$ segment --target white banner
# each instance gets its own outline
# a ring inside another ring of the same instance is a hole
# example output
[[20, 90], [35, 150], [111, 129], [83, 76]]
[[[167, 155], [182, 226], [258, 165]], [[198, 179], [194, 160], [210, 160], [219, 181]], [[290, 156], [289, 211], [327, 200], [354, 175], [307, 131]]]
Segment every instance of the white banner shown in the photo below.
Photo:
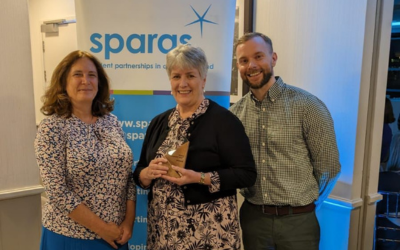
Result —
[[93, 53], [102, 61], [113, 83], [113, 90], [170, 90], [169, 83], [165, 70], [165, 54], [180, 43], [188, 43], [200, 47], [205, 51], [210, 67], [206, 87], [206, 91], [216, 91], [229, 92], [230, 87], [235, 8], [236, 0], [148, 0], [144, 1], [126, 0], [111, 1], [103, 0], [76, 0], [76, 8], [78, 47]]
[[[133, 150], [136, 165], [139, 158], [142, 143], [147, 127], [154, 116], [177, 105], [170, 93], [170, 84], [165, 68], [166, 53], [178, 45], [188, 43], [201, 48], [205, 51], [209, 65], [206, 87], [206, 97], [214, 100], [223, 106], [228, 107], [229, 103], [235, 12], [236, 0], [119, 0], [115, 1], [103, 0], [75, 0], [77, 27], [78, 48], [92, 53], [101, 61], [111, 80], [112, 96], [116, 99], [114, 114], [117, 115], [126, 134], [127, 141]], [[146, 249], [147, 207], [147, 192], [138, 188], [138, 204], [133, 236], [130, 242], [129, 249], [142, 250]]]

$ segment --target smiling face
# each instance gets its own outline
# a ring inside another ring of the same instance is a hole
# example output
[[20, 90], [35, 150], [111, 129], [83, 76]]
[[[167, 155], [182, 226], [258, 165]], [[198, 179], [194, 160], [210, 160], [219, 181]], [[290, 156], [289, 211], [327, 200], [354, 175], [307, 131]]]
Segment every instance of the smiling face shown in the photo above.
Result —
[[67, 77], [66, 91], [71, 101], [73, 108], [84, 105], [88, 105], [91, 107], [93, 101], [98, 91], [98, 77], [97, 70], [93, 62], [87, 57], [84, 57], [79, 59], [72, 65]]
[[170, 79], [172, 94], [178, 104], [178, 106], [186, 111], [195, 111], [200, 104], [204, 98], [203, 92], [206, 81], [206, 77], [202, 78], [198, 70], [193, 68], [189, 69], [182, 69], [177, 67], [173, 67], [170, 75]]
[[276, 65], [277, 57], [276, 53], [271, 51], [270, 46], [260, 37], [254, 37], [249, 40], [237, 46], [236, 50], [237, 66], [244, 84], [245, 82], [251, 89], [259, 89], [268, 84], [268, 88], [275, 82], [273, 68]]

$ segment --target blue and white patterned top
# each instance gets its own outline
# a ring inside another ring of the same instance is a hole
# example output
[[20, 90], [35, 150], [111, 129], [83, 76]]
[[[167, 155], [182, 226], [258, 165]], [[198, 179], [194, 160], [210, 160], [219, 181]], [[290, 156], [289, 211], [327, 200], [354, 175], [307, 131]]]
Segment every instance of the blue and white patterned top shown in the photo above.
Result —
[[98, 118], [94, 124], [86, 124], [73, 115], [69, 118], [64, 118], [57, 115], [53, 115], [43, 120], [39, 126], [35, 142], [35, 152], [41, 175], [48, 199], [43, 211], [43, 226], [54, 232], [65, 236], [82, 239], [99, 239], [100, 237], [90, 230], [75, 222], [68, 216], [79, 204], [84, 203], [93, 212], [106, 222], [113, 222], [119, 225], [125, 217], [127, 200], [136, 200], [136, 190], [132, 175], [133, 154], [131, 150], [124, 140], [123, 132], [118, 123], [116, 116], [109, 114]]

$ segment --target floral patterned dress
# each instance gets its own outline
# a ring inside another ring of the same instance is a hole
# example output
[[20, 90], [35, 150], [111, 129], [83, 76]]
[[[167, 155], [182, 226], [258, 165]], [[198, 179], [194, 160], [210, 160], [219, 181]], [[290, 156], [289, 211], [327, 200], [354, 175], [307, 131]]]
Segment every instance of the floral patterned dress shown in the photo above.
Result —
[[[149, 205], [148, 216], [148, 234], [147, 249], [152, 250], [195, 250], [199, 249], [216, 250], [240, 249], [240, 237], [236, 196], [231, 196], [220, 198], [208, 203], [185, 206], [184, 199], [184, 195], [180, 186], [160, 178], [155, 181], [152, 191], [154, 196]], [[190, 122], [206, 112], [209, 103], [206, 98], [193, 115], [186, 119], [181, 119], [177, 109], [169, 116], [169, 126], [171, 129], [167, 137], [160, 147], [157, 153], [157, 158], [163, 157], [169, 149], [182, 145], [185, 141], [187, 130], [190, 126]], [[218, 192], [220, 187], [220, 181], [217, 172], [211, 172], [211, 185], [208, 190], [211, 192]]]
[[53, 232], [69, 237], [81, 239], [99, 239], [100, 237], [90, 230], [72, 220], [68, 214], [83, 202], [93, 212], [106, 222], [113, 222], [119, 225], [125, 217], [127, 200], [136, 200], [136, 190], [132, 175], [133, 154], [131, 150], [124, 140], [123, 132], [118, 123], [116, 116], [109, 114], [98, 118], [95, 124], [86, 124], [74, 115], [68, 118], [53, 115], [43, 120], [39, 126], [35, 142], [36, 157], [48, 199], [43, 211], [43, 226]]

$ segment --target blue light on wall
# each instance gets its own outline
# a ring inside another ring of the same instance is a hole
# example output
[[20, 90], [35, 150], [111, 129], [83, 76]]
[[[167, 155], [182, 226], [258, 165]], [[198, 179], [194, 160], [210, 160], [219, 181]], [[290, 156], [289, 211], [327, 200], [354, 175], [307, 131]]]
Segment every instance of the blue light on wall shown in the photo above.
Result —
[[317, 217], [320, 224], [321, 232], [320, 249], [329, 250], [348, 249], [348, 245], [350, 226], [350, 217], [352, 208], [347, 205], [340, 202], [332, 199], [327, 199], [330, 201], [324, 201], [320, 208], [316, 212]]
[[392, 24], [392, 31], [390, 32], [395, 33], [400, 33], [400, 21], [393, 21]]

